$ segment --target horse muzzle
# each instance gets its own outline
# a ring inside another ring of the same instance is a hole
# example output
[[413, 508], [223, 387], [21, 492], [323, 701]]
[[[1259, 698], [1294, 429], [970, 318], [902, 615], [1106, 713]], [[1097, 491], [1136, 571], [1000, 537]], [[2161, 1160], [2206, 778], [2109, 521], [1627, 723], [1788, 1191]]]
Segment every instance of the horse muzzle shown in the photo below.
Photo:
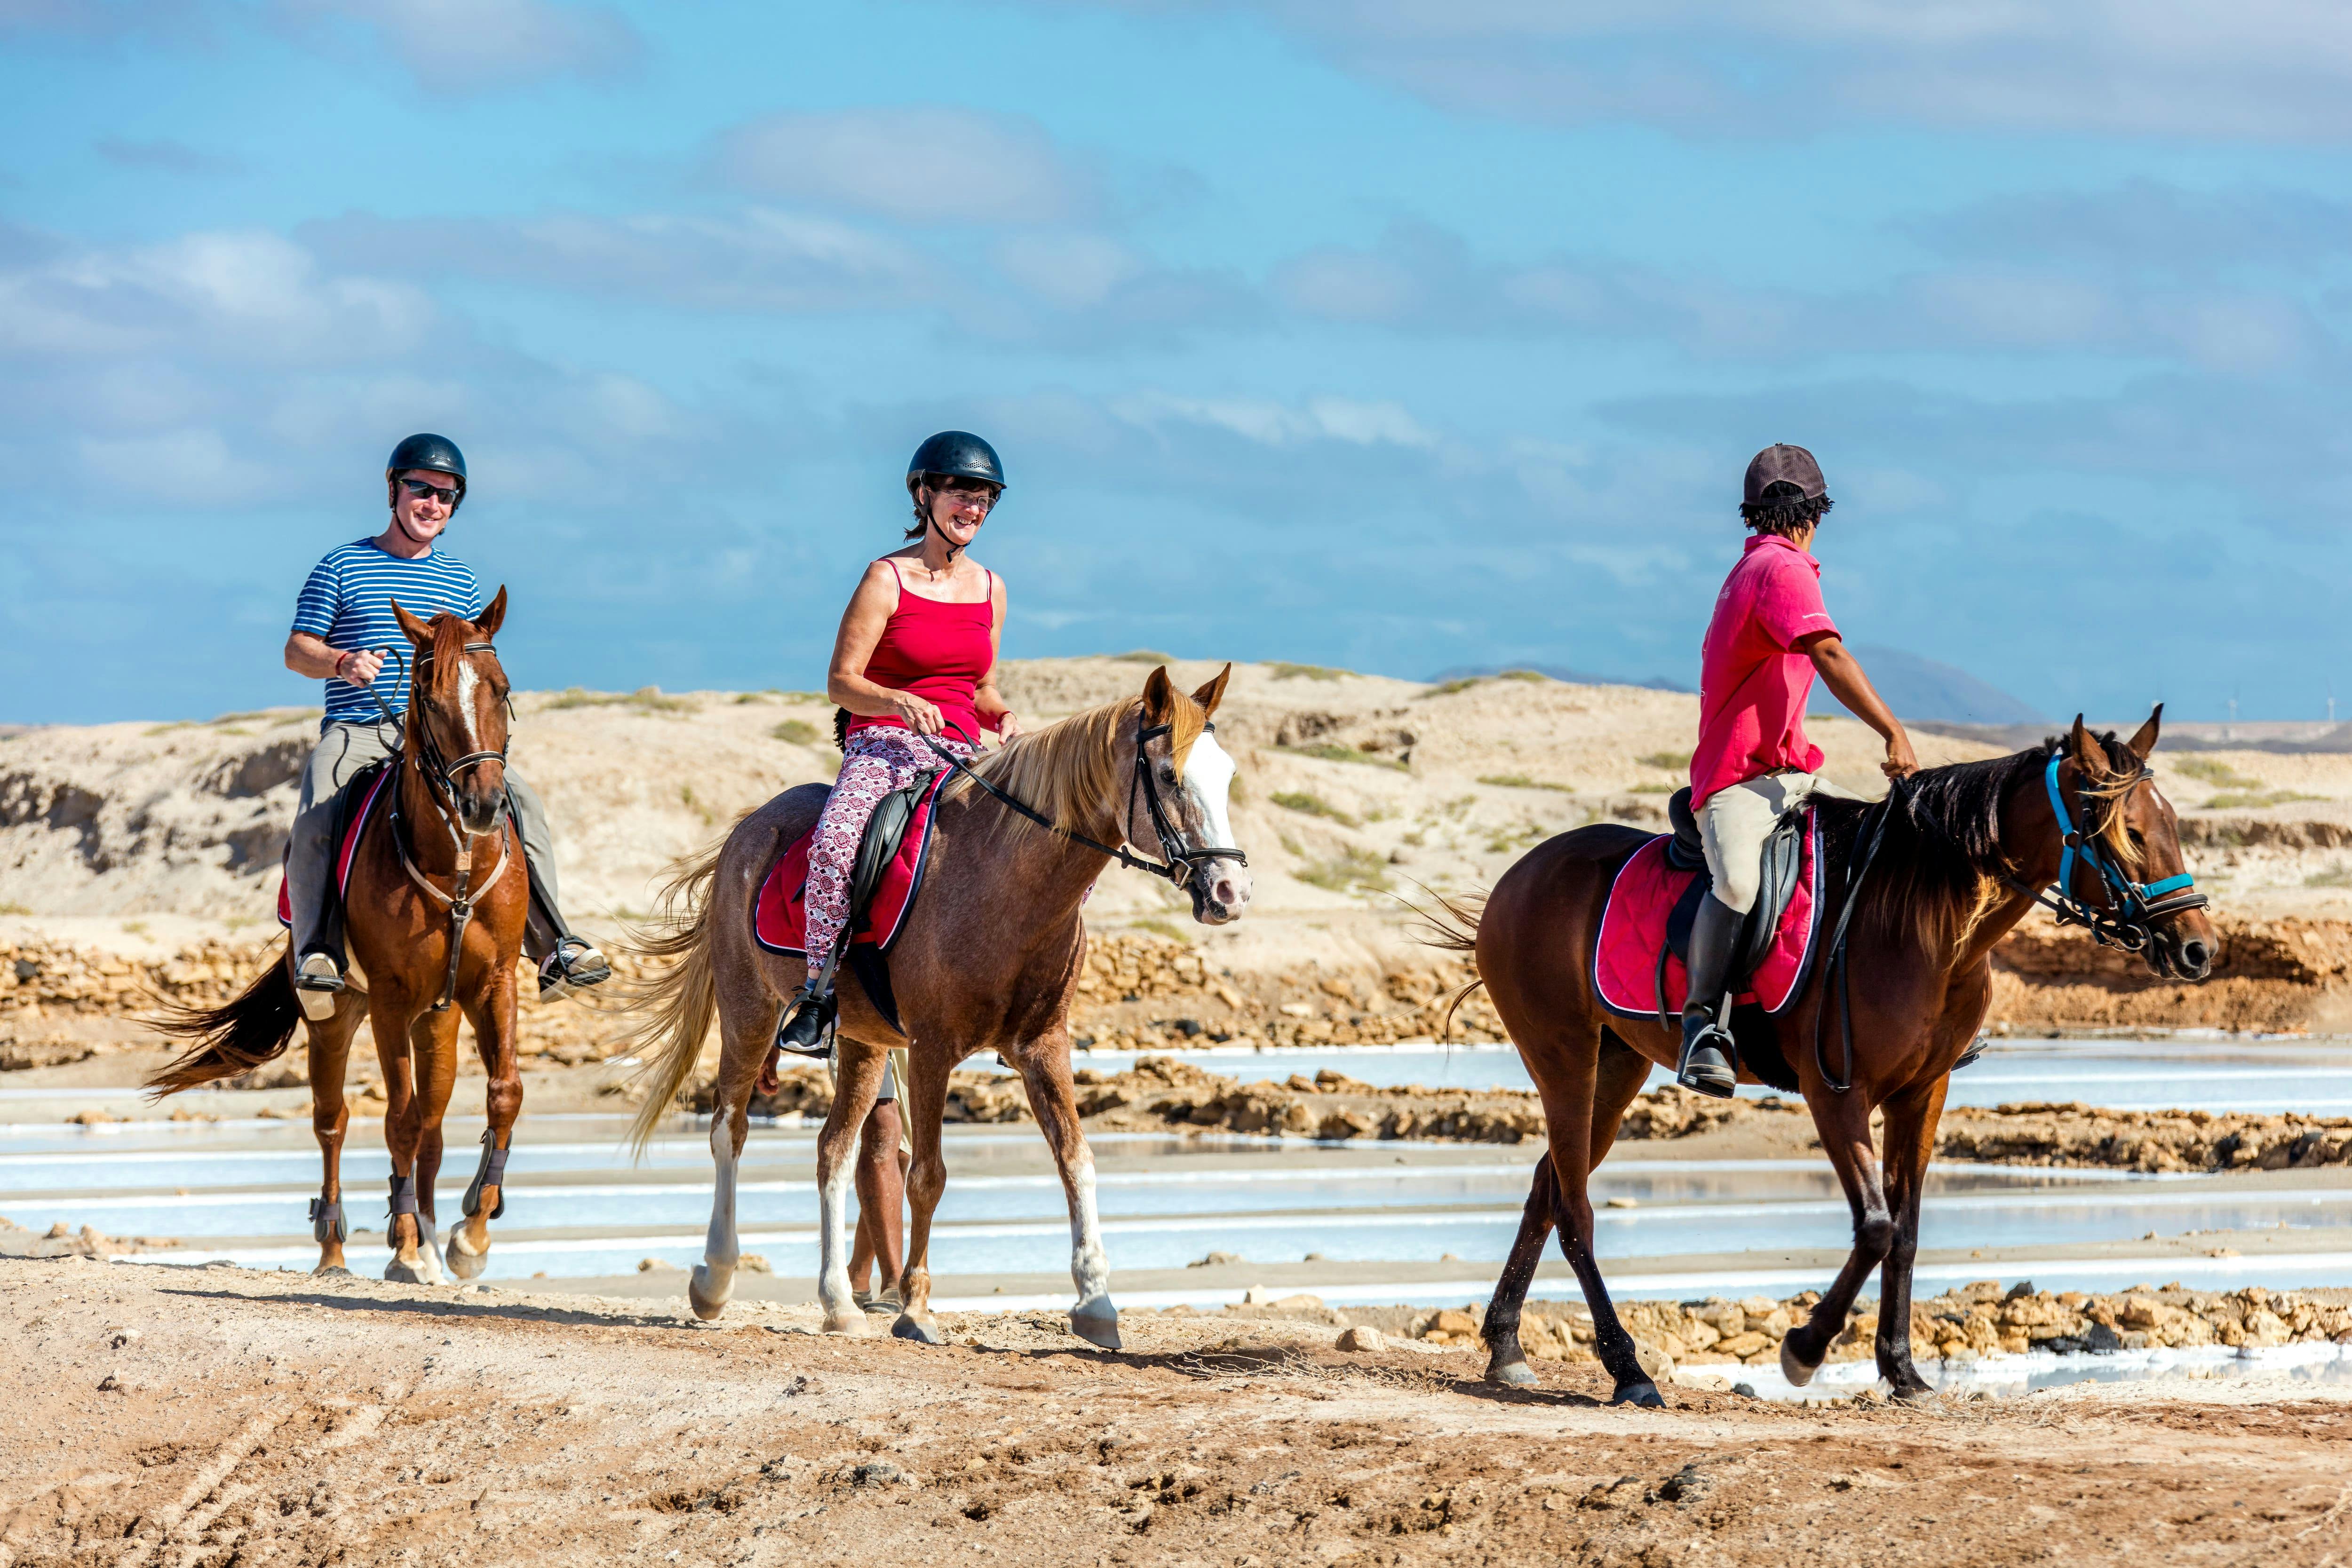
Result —
[[1201, 862], [1186, 883], [1192, 895], [1193, 918], [1202, 925], [1219, 925], [1239, 920], [1252, 897], [1253, 885], [1247, 866], [1236, 861], [1221, 859]]
[[502, 769], [477, 767], [460, 779], [455, 790], [456, 815], [462, 829], [470, 835], [486, 835], [496, 831], [507, 800]]
[[2153, 973], [2159, 977], [2175, 978], [2189, 983], [2200, 983], [2210, 977], [2218, 954], [2211, 932], [2182, 931], [2177, 925], [2154, 932], [2142, 955]]

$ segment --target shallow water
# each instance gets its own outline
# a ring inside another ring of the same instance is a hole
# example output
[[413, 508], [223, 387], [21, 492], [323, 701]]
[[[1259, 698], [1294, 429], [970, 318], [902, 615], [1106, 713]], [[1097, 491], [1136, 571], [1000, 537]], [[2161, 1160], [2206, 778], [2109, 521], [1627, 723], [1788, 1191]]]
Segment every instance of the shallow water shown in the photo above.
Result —
[[[2020, 1354], [1994, 1354], [1971, 1362], [1922, 1362], [1920, 1374], [1938, 1393], [1956, 1396], [1977, 1394], [2006, 1398], [2082, 1383], [2133, 1384], [2179, 1379], [2205, 1382], [2266, 1382], [2291, 1392], [2299, 1387], [2352, 1385], [2352, 1347], [2326, 1343], [2297, 1343], [2284, 1346], [2234, 1350], [2214, 1347], [2098, 1354], [2034, 1352]], [[1873, 1361], [1829, 1364], [1802, 1389], [1790, 1385], [1776, 1365], [1744, 1366], [1693, 1365], [1692, 1371], [1724, 1375], [1763, 1398], [1814, 1404], [1883, 1386]]]

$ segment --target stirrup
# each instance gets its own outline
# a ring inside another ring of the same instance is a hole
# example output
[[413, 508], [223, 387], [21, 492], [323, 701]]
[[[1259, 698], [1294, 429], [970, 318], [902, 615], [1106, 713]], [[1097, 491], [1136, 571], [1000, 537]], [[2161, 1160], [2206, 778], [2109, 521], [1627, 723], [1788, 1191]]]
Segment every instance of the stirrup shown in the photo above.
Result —
[[567, 935], [558, 939], [554, 949], [539, 968], [539, 988], [541, 999], [568, 996], [610, 978], [612, 972], [608, 960], [592, 942], [573, 935]]
[[321, 951], [313, 951], [301, 956], [296, 966], [293, 983], [298, 990], [339, 994], [347, 988], [340, 965], [331, 954]]
[[1679, 1085], [1696, 1093], [1717, 1099], [1733, 1098], [1738, 1076], [1734, 1062], [1736, 1046], [1732, 1036], [1711, 1014], [1701, 1012], [1684, 1014], [1684, 1040], [1675, 1077]]
[[829, 1037], [837, 1016], [837, 996], [830, 988], [820, 993], [810, 985], [803, 985], [793, 998], [793, 1004], [780, 1024], [772, 1045], [776, 1051], [804, 1057], [822, 1058], [830, 1053]]

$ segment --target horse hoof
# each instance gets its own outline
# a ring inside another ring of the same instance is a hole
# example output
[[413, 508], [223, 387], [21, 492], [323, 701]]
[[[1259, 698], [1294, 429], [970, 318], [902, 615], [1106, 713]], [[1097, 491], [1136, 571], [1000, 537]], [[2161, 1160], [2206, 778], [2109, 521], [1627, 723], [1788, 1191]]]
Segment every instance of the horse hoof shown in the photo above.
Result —
[[1665, 1403], [1654, 1383], [1645, 1381], [1622, 1385], [1616, 1389], [1611, 1400], [1612, 1406], [1630, 1405], [1642, 1408], [1665, 1408]]
[[1514, 1387], [1526, 1388], [1538, 1386], [1538, 1379], [1523, 1359], [1505, 1364], [1491, 1364], [1486, 1374], [1486, 1380], [1498, 1385]]
[[719, 1317], [731, 1298], [731, 1274], [724, 1281], [715, 1281], [708, 1265], [698, 1264], [693, 1269], [688, 1286], [689, 1305], [696, 1316], [702, 1321], [712, 1321]]
[[1782, 1339], [1779, 1359], [1784, 1376], [1793, 1387], [1803, 1387], [1810, 1384], [1818, 1370], [1819, 1363], [1806, 1364], [1794, 1350], [1794, 1335]]
[[1074, 1334], [1102, 1349], [1116, 1351], [1124, 1348], [1115, 1312], [1106, 1315], [1084, 1315], [1075, 1311], [1069, 1316], [1070, 1326]]
[[845, 1312], [827, 1312], [823, 1328], [825, 1333], [855, 1337], [866, 1335], [870, 1331], [868, 1322], [862, 1309], [853, 1306]]
[[349, 1268], [340, 1264], [322, 1264], [313, 1270], [313, 1278], [353, 1278], [352, 1272]]
[[1936, 1390], [1922, 1383], [1916, 1386], [1895, 1386], [1888, 1396], [1893, 1402], [1911, 1406], [1926, 1406], [1934, 1403], [1937, 1396]]
[[447, 1269], [460, 1280], [471, 1280], [482, 1273], [487, 1264], [487, 1247], [479, 1253], [466, 1250], [462, 1230], [453, 1230], [446, 1246], [445, 1254]]
[[902, 1312], [892, 1323], [890, 1333], [893, 1337], [929, 1345], [937, 1345], [944, 1343], [944, 1337], [935, 1322], [928, 1319], [920, 1319]]
[[405, 1261], [396, 1256], [386, 1264], [383, 1275], [385, 1281], [407, 1284], [424, 1284], [431, 1282], [421, 1259], [415, 1263]]

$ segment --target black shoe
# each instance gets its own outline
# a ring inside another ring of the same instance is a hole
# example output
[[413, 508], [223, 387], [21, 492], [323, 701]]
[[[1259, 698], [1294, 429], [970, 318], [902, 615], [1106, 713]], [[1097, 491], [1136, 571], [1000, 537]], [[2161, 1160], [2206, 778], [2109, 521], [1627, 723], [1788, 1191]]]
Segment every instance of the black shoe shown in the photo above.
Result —
[[1735, 1095], [1738, 1072], [1733, 1061], [1734, 1045], [1731, 1036], [1704, 1009], [1686, 1012], [1683, 1017], [1684, 1040], [1677, 1067], [1677, 1082], [1684, 1088], [1712, 1098], [1727, 1099]]
[[612, 970], [604, 956], [589, 940], [569, 934], [558, 940], [554, 950], [542, 964], [539, 972], [539, 988], [541, 999], [553, 996], [568, 996], [575, 991], [600, 984], [611, 977]]
[[805, 1057], [822, 1058], [829, 1054], [829, 1036], [837, 1014], [837, 996], [829, 988], [819, 995], [805, 985], [796, 993], [792, 1006], [781, 1022], [773, 1044], [777, 1051]]

